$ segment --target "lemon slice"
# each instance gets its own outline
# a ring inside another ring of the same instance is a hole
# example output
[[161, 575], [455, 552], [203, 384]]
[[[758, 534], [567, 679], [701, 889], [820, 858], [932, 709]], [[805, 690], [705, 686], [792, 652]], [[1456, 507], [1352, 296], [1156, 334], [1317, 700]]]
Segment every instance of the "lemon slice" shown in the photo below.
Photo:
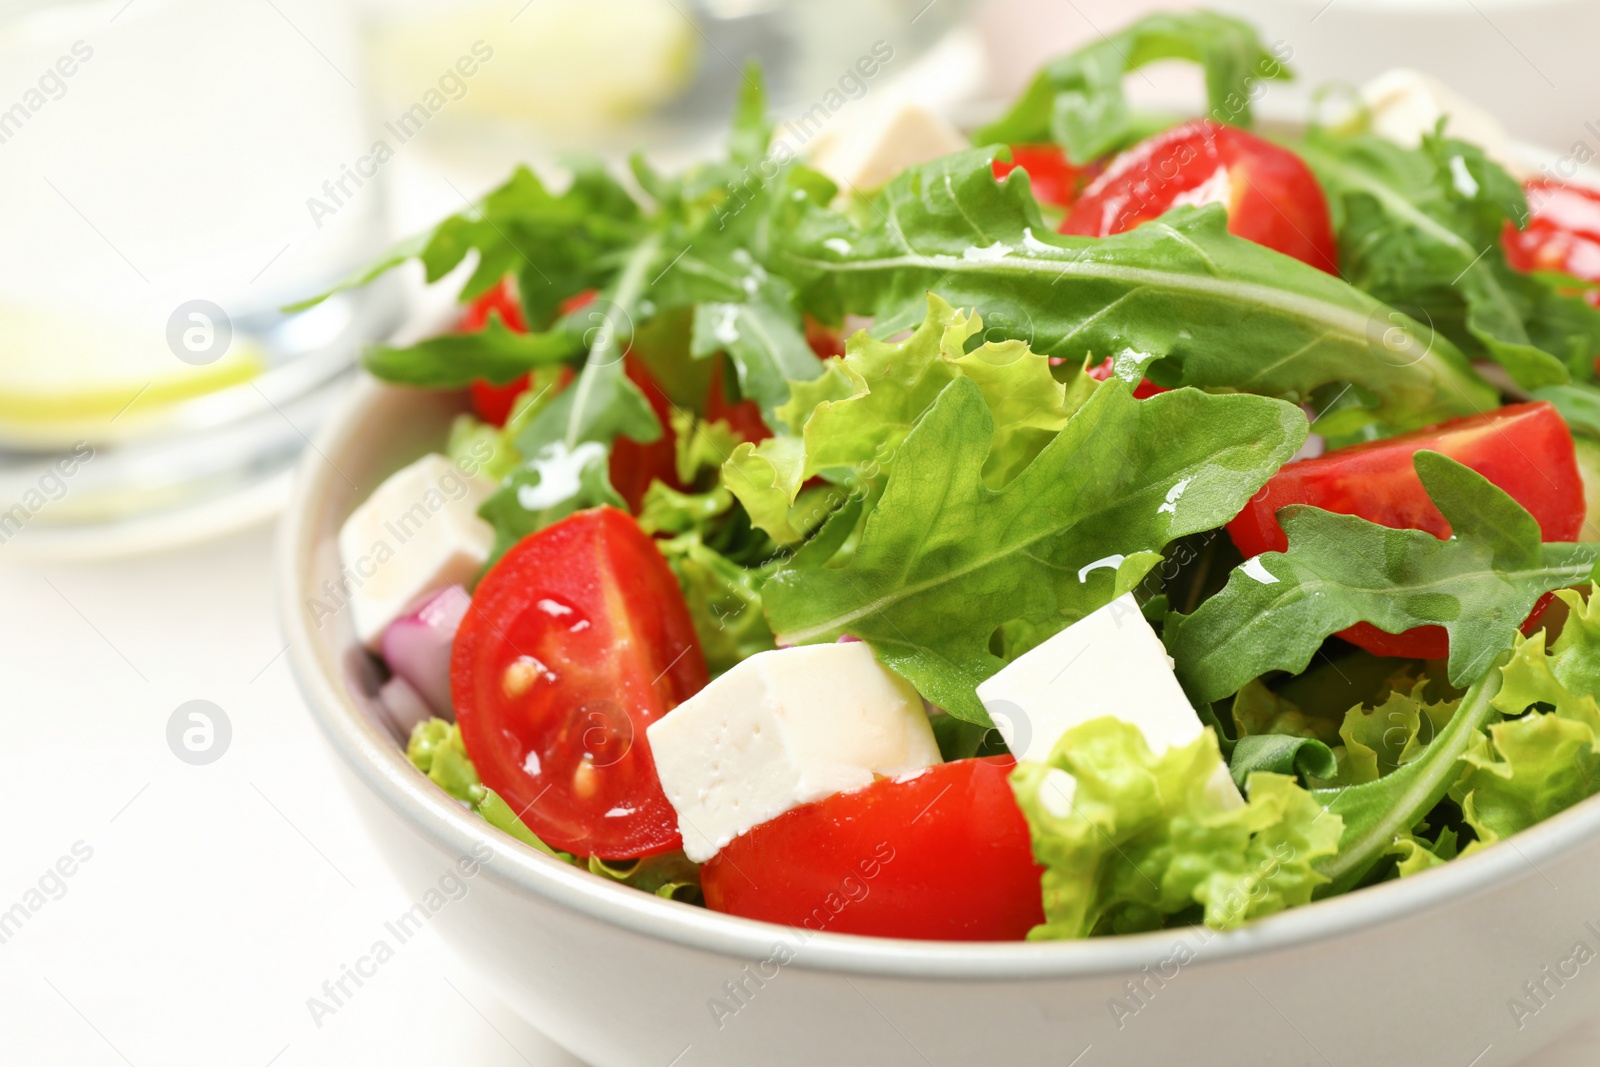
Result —
[[259, 375], [264, 362], [260, 349], [248, 339], [234, 333], [224, 352], [200, 366], [179, 359], [168, 345], [163, 325], [84, 312], [47, 309], [0, 302], [0, 421], [27, 426], [58, 423], [87, 424], [112, 421], [136, 407], [142, 418], [174, 402], [208, 394]]

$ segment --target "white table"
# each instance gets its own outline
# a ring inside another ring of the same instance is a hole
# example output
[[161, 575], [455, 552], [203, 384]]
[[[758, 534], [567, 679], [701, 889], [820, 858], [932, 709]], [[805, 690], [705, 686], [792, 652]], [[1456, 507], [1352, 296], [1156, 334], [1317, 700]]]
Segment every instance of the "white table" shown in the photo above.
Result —
[[[0, 913], [14, 905], [78, 841], [93, 852], [0, 948], [0, 1060], [30, 1067], [187, 1067], [382, 1064], [386, 1067], [568, 1067], [576, 1063], [513, 1014], [427, 931], [406, 945], [334, 1015], [315, 1024], [305, 1002], [380, 936], [383, 921], [410, 905], [362, 835], [282, 657], [268, 568], [271, 532], [259, 529], [176, 554], [91, 566], [7, 566], [0, 545], [0, 713], [5, 755], [0, 797], [7, 815], [0, 864]], [[234, 732], [224, 756], [208, 766], [185, 765], [167, 747], [167, 721], [178, 705], [199, 697], [222, 707]], [[1588, 1067], [1600, 1046], [1599, 1019], [1529, 1067]]]

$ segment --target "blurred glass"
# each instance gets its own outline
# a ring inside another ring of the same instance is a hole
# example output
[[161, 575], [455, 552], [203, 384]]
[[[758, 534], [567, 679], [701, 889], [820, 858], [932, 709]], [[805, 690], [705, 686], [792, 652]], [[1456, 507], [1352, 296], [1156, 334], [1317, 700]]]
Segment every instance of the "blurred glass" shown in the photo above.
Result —
[[[493, 155], [499, 166], [580, 149], [618, 158], [636, 149], [687, 157], [724, 132], [747, 63], [757, 61], [763, 69], [773, 110], [778, 116], [803, 112], [828, 97], [853, 99], [867, 90], [855, 66], [875, 49], [892, 56], [872, 78], [879, 82], [895, 78], [958, 24], [971, 6], [964, 0], [488, 0], [460, 3], [441, 0], [368, 0], [365, 28], [380, 112], [401, 135], [405, 117], [428, 108], [428, 140], [453, 150]], [[429, 110], [428, 91], [438, 89], [443, 105]]]
[[[7, 206], [0, 256], [0, 554], [56, 542], [105, 549], [247, 521], [270, 509], [266, 484], [277, 484], [315, 426], [333, 385], [348, 374], [359, 343], [390, 330], [397, 314], [392, 290], [380, 289], [290, 317], [277, 308], [318, 290], [377, 252], [386, 242], [381, 174], [354, 186], [325, 214], [314, 207], [369, 142], [363, 69], [355, 20], [342, 2], [279, 0], [258, 4], [220, 4], [199, 0], [80, 0], [53, 2], [0, 2], [0, 197]], [[36, 489], [75, 447], [94, 458], [76, 465], [60, 497]], [[198, 508], [207, 513], [201, 522], [170, 515]]]

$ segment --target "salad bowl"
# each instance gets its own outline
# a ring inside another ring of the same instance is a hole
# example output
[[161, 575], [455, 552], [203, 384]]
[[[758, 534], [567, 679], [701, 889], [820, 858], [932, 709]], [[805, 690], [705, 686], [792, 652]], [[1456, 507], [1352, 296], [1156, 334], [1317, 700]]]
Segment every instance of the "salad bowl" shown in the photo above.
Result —
[[360, 817], [416, 905], [397, 922], [402, 933], [430, 924], [523, 1017], [586, 1062], [602, 1067], [716, 1064], [1152, 1064], [1174, 1055], [1193, 1065], [1414, 1063], [1482, 1067], [1517, 1064], [1600, 1007], [1600, 978], [1588, 973], [1600, 950], [1600, 803], [1590, 799], [1507, 841], [1434, 870], [1305, 906], [1223, 933], [1200, 927], [1071, 942], [961, 944], [882, 939], [794, 929], [718, 914], [599, 879], [503, 835], [441, 791], [413, 767], [374, 697], [378, 681], [345, 610], [327, 610], [326, 592], [341, 582], [337, 536], [343, 521], [373, 486], [437, 445], [466, 401], [460, 394], [402, 389], [368, 382], [356, 389], [307, 455], [281, 533], [276, 574], [290, 661], [313, 718], [335, 752]]
[[[458, 326], [435, 338], [369, 350], [363, 383], [307, 456], [279, 550], [281, 608], [293, 670], [373, 835], [411, 898], [371, 957], [431, 925], [535, 1027], [597, 1067], [693, 1064], [1126, 1064], [1518, 1064], [1600, 1006], [1600, 912], [1587, 891], [1600, 875], [1600, 604], [1600, 363], [1600, 193], [1576, 180], [1581, 158], [1531, 155], [1436, 82], [1399, 70], [1302, 126], [1250, 134], [1252, 102], [1287, 75], [1290, 48], [1225, 15], [1163, 11], [1045, 66], [1010, 110], [970, 135], [908, 101], [815, 138], [835, 104], [774, 127], [756, 71], [742, 85], [726, 155], [666, 176], [636, 157], [631, 189], [604, 162], [576, 163], [559, 193], [528, 168], [349, 286], [416, 257], [435, 281], [470, 261]], [[1205, 66], [1208, 113], [1187, 122], [1131, 110], [1121, 79], [1159, 57]], [[894, 52], [880, 41], [841, 84], [838, 109]]]

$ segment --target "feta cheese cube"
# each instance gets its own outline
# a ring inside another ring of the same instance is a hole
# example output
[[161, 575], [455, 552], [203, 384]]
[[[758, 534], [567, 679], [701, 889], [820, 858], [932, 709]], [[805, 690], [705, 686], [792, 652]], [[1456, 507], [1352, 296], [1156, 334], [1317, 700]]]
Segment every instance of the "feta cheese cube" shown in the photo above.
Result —
[[442, 454], [429, 454], [390, 476], [346, 520], [337, 539], [356, 637], [370, 650], [377, 651], [385, 628], [421, 597], [449, 585], [469, 583], [488, 556], [494, 537], [492, 528], [475, 514], [494, 487], [489, 481], [465, 473]]
[[[1175, 678], [1172, 661], [1130, 592], [1084, 618], [1023, 655], [977, 687], [977, 694], [1011, 751], [1020, 760], [1046, 761], [1055, 745], [1069, 729], [1104, 716], [1115, 716], [1138, 727], [1154, 753], [1193, 742], [1205, 729]], [[1228, 805], [1241, 801], [1223, 766], [1216, 781], [1209, 784], [1218, 800]], [[1056, 781], [1056, 803], [1070, 807], [1073, 790]]]
[[844, 191], [870, 191], [884, 184], [907, 168], [971, 146], [955, 127], [942, 117], [917, 104], [901, 101], [871, 115], [860, 123], [819, 141], [813, 148], [809, 165], [824, 173]]
[[1397, 67], [1380, 75], [1362, 87], [1361, 95], [1370, 112], [1373, 133], [1406, 147], [1418, 147], [1424, 133], [1432, 133], [1441, 118], [1446, 118], [1446, 134], [1479, 145], [1492, 160], [1523, 176], [1509, 145], [1509, 136], [1499, 120], [1487, 111], [1463, 98], [1441, 82], [1414, 70]]
[[920, 695], [911, 685], [878, 664], [867, 644], [854, 642], [773, 650], [749, 657], [646, 729], [658, 777], [677, 814], [687, 857], [704, 863], [738, 835], [793, 808], [840, 792], [866, 787], [878, 777], [899, 777], [942, 762]]

